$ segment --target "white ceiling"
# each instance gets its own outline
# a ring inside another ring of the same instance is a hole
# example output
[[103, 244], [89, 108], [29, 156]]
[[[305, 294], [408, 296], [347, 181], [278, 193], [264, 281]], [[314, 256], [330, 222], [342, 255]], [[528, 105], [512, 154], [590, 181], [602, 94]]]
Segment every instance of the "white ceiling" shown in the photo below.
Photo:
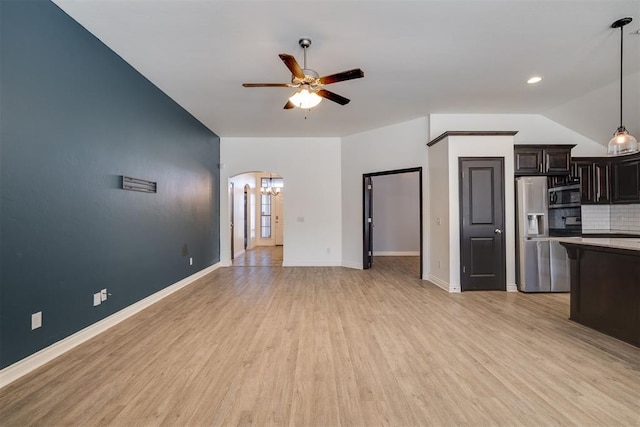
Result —
[[[621, 17], [632, 16], [635, 20], [625, 28], [625, 75], [640, 71], [640, 35], [629, 34], [640, 29], [640, 0], [424, 0], [420, 1], [368, 0], [227, 1], [207, 0], [53, 0], [59, 6], [219, 136], [344, 136], [436, 113], [543, 113], [619, 80], [619, 53], [620, 31], [611, 29], [610, 24]], [[298, 45], [299, 37], [309, 37], [314, 42], [308, 52], [308, 66], [323, 75], [360, 67], [366, 77], [332, 85], [326, 88], [352, 100], [346, 107], [325, 100], [310, 112], [282, 109], [293, 90], [288, 88], [242, 88], [242, 82], [289, 82], [290, 74], [278, 57], [278, 53], [292, 53], [302, 65], [302, 50]], [[527, 86], [525, 80], [536, 73], [545, 77], [542, 83]], [[617, 96], [601, 107], [617, 111]], [[602, 123], [608, 134], [614, 131], [617, 123]]]

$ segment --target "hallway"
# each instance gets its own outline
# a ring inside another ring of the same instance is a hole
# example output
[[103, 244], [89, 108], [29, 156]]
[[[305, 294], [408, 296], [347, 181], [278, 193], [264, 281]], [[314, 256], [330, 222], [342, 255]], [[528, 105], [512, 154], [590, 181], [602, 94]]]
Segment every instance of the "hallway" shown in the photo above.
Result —
[[281, 267], [283, 260], [283, 246], [258, 246], [251, 249], [246, 250], [243, 254], [238, 256], [232, 260], [232, 267]]

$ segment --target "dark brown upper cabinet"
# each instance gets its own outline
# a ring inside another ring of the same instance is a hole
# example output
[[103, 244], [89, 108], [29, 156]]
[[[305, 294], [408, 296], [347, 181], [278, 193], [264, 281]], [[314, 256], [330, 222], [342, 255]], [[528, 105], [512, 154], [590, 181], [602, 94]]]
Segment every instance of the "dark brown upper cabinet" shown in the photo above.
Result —
[[577, 157], [572, 159], [572, 176], [580, 178], [581, 188], [581, 204], [629, 204], [640, 203], [640, 153], [611, 157]]
[[572, 176], [579, 179], [581, 186], [581, 204], [591, 204], [595, 202], [594, 178], [593, 178], [594, 162], [589, 160], [581, 160], [573, 159], [572, 166]]
[[572, 176], [579, 178], [581, 186], [581, 204], [611, 204], [611, 163], [607, 158], [572, 158]]
[[569, 175], [571, 172], [571, 149], [576, 145], [514, 145], [514, 173], [517, 176], [532, 175]]
[[612, 164], [612, 203], [640, 203], [640, 152], [634, 155], [615, 158]]

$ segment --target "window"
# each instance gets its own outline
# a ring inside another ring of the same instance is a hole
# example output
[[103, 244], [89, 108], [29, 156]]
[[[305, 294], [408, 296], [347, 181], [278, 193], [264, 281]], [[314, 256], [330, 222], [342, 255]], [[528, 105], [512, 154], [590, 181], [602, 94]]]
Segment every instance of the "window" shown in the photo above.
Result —
[[261, 238], [271, 238], [271, 195], [267, 194], [261, 194]]
[[269, 192], [265, 192], [266, 189], [273, 188], [279, 189], [283, 188], [284, 181], [283, 178], [271, 178], [261, 178], [261, 238], [271, 238], [271, 206], [272, 196]]

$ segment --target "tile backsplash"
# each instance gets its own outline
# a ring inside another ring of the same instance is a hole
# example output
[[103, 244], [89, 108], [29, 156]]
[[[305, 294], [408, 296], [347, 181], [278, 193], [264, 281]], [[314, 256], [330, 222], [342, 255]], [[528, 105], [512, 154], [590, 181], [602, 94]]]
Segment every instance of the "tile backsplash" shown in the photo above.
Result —
[[593, 230], [628, 231], [640, 232], [640, 204], [634, 204], [630, 205], [584, 205], [581, 207], [582, 215], [582, 227], [583, 231]]
[[612, 230], [627, 231], [640, 231], [640, 204], [634, 204], [632, 205], [612, 205], [610, 218]]

